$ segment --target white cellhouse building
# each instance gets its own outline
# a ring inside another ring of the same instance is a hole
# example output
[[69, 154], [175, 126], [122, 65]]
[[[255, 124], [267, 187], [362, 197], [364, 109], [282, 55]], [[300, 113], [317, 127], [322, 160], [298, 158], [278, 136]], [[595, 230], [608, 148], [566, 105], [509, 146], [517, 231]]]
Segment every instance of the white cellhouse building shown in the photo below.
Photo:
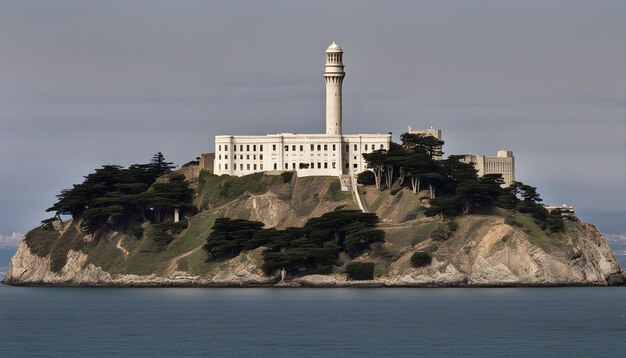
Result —
[[342, 85], [345, 75], [343, 61], [343, 49], [334, 42], [327, 48], [324, 76], [326, 87], [326, 134], [304, 134], [282, 133], [256, 136], [219, 135], [215, 137], [215, 147], [214, 174], [222, 175], [242, 176], [258, 172], [285, 171], [296, 171], [298, 176], [337, 176], [359, 173], [367, 169], [362, 154], [379, 149], [389, 149], [392, 134], [356, 134], [346, 135], [342, 133]]
[[504, 181], [503, 187], [509, 187], [515, 180], [515, 162], [513, 152], [508, 150], [498, 150], [496, 157], [483, 155], [467, 154], [463, 155], [461, 159], [462, 162], [473, 164], [478, 173], [478, 176], [483, 176], [487, 174], [501, 174]]

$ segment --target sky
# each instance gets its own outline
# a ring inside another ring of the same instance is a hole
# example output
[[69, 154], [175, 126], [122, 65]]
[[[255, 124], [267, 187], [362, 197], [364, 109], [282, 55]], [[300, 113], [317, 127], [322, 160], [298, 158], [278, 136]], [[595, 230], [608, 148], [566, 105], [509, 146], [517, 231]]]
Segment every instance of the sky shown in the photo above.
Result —
[[84, 175], [105, 164], [127, 165], [147, 162], [155, 152], [162, 151], [168, 160], [181, 165], [212, 149], [215, 134], [320, 133], [324, 131], [324, 84], [322, 76], [325, 48], [334, 40], [343, 47], [347, 75], [343, 86], [343, 133], [393, 133], [396, 139], [410, 126], [414, 128], [442, 128], [446, 154], [475, 153], [493, 155], [500, 149], [513, 150], [516, 160], [516, 179], [537, 187], [548, 204], [573, 204], [581, 217], [621, 223], [626, 215], [626, 1], [595, 0], [465, 1], [178, 1], [141, 0], [81, 1], [0, 1], [0, 233], [25, 232], [51, 214], [45, 212], [60, 191], [82, 181]]

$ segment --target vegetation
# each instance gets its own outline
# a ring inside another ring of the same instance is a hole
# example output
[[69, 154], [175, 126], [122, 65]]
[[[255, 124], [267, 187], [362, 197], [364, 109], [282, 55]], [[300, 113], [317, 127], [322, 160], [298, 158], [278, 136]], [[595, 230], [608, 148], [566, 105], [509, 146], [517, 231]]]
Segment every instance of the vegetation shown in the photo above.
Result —
[[290, 174], [285, 176], [269, 176], [262, 173], [256, 173], [239, 177], [225, 175], [219, 176], [213, 174], [207, 171], [201, 171], [198, 180], [198, 191], [200, 202], [197, 203], [200, 209], [207, 209], [239, 197], [247, 192], [254, 194], [262, 193], [268, 190], [271, 185], [283, 182], [288, 175], [291, 181], [291, 172], [281, 173], [284, 174]]
[[479, 177], [472, 164], [461, 162], [462, 156], [451, 156], [443, 160], [436, 160], [442, 155], [441, 148], [444, 142], [430, 136], [406, 133], [401, 136], [402, 144], [391, 143], [389, 150], [380, 149], [363, 155], [369, 169], [369, 173], [360, 173], [357, 181], [364, 184], [372, 183], [379, 189], [385, 187], [394, 195], [399, 189], [392, 190], [393, 185], [410, 187], [415, 194], [423, 188], [428, 188], [429, 207], [423, 211], [426, 216], [452, 217], [464, 214], [487, 212], [499, 207], [515, 212], [529, 213], [543, 229], [549, 232], [558, 232], [564, 229], [563, 221], [561, 215], [552, 215], [540, 204], [542, 200], [534, 187], [516, 181], [506, 189], [501, 186], [504, 182], [500, 174], [490, 174]]
[[350, 193], [341, 191], [341, 185], [339, 181], [335, 180], [329, 184], [328, 190], [325, 196], [327, 200], [334, 201], [340, 201], [346, 199], [350, 197]]
[[375, 264], [374, 262], [350, 262], [346, 267], [345, 271], [350, 279], [355, 280], [372, 280], [374, 276], [374, 272]]
[[[125, 229], [141, 221], [149, 221], [157, 224], [163, 222], [166, 215], [171, 214], [175, 208], [190, 214], [196, 213], [192, 203], [193, 191], [188, 185], [183, 175], [170, 173], [173, 167], [172, 163], [166, 162], [161, 152], [156, 153], [149, 164], [134, 164], [127, 168], [115, 165], [107, 165], [86, 176], [82, 183], [74, 185], [72, 189], [63, 190], [57, 197], [58, 201], [46, 211], [55, 213], [54, 217], [59, 219], [61, 215], [71, 215], [73, 219], [81, 219], [81, 225], [83, 230], [88, 233], [93, 233], [99, 229]], [[166, 174], [170, 174], [164, 180], [157, 181], [156, 179]], [[43, 221], [44, 226], [50, 225], [53, 219]]]
[[449, 222], [440, 224], [432, 231], [430, 235], [433, 240], [439, 241], [443, 241], [448, 239], [457, 228], [459, 226], [453, 220]]
[[187, 220], [184, 220], [177, 223], [172, 222], [168, 222], [159, 224], [152, 225], [147, 228], [146, 233], [147, 238], [151, 240], [156, 244], [157, 250], [164, 251], [167, 246], [174, 240], [174, 236], [179, 235], [183, 230], [187, 228]]
[[341, 251], [351, 257], [359, 256], [373, 243], [384, 241], [384, 232], [376, 228], [377, 218], [375, 214], [363, 213], [357, 210], [337, 210], [309, 220], [302, 228], [288, 228], [284, 230], [263, 229], [263, 223], [245, 220], [223, 218], [217, 219], [204, 247], [212, 261], [222, 261], [237, 256], [244, 250], [251, 250], [264, 245], [267, 249], [263, 252], [264, 270], [268, 273], [283, 269], [293, 275], [329, 272], [338, 261]]
[[428, 252], [419, 251], [414, 253], [411, 257], [411, 263], [413, 267], [417, 268], [426, 266], [431, 264], [432, 260], [432, 256]]

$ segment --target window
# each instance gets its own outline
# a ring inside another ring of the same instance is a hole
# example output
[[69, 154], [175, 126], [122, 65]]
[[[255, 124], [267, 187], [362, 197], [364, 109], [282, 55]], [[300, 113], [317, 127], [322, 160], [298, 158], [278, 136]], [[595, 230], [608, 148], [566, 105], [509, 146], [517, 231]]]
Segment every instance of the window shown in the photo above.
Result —
[[335, 151], [336, 150], [336, 146], [334, 143], [332, 146], [332, 150]]
[[227, 150], [228, 152], [228, 145], [226, 145], [224, 147], [226, 152]]
[[355, 164], [353, 164], [353, 168], [356, 168], [354, 169], [358, 168], [358, 166], [355, 162]]
[[305, 150], [303, 148], [305, 147], [302, 145], [300, 145], [300, 150], [301, 152]]
[[366, 152], [368, 150], [368, 146], [366, 143], [364, 148]]
[[228, 164], [225, 164], [225, 170], [228, 170]]
[[250, 170], [250, 164], [247, 164], [247, 170]]
[[275, 162], [273, 165], [273, 169], [276, 170], [277, 170], [277, 165]]
[[260, 170], [263, 170], [263, 164], [260, 164]]
[[327, 169], [328, 167], [328, 163], [326, 162], [324, 162], [324, 169]]
[[347, 148], [345, 149], [347, 153], [348, 151], [349, 153], [349, 146], [347, 143], [345, 147]]
[[324, 146], [324, 150], [327, 151], [328, 149], [328, 145], [325, 144]]
[[320, 151], [321, 149], [321, 145], [317, 145], [317, 150]]
[[311, 162], [310, 164], [310, 168], [313, 169], [314, 169], [314, 162]]
[[250, 151], [250, 145], [246, 145], [246, 151]]
[[228, 155], [226, 155], [224, 156], [226, 160], [228, 159]]
[[296, 145], [292, 145], [292, 151], [296, 151]]
[[319, 161], [317, 164], [317, 168], [320, 169], [321, 169], [321, 164]]
[[289, 151], [289, 146], [287, 145], [284, 146], [284, 151]]
[[272, 150], [275, 151], [276, 151], [276, 145], [274, 145], [276, 144], [272, 145]]
[[250, 154], [246, 155], [246, 159], [249, 160], [250, 159], [250, 155], [248, 155]]
[[332, 168], [335, 169], [336, 167], [336, 162], [332, 162]]
[[349, 163], [345, 163], [345, 168], [348, 169], [349, 167]]
[[233, 145], [233, 151], [237, 152], [235, 151], [237, 151], [237, 146], [235, 145]]
[[219, 155], [218, 158], [219, 159], [221, 160], [221, 155]]
[[256, 151], [256, 145], [253, 145], [253, 151]]
[[253, 160], [256, 160], [256, 155], [257, 154], [253, 155]]
[[353, 160], [357, 160], [357, 156], [352, 157], [355, 159]]
[[240, 145], [240, 151], [243, 151], [243, 145]]
[[380, 149], [384, 149], [384, 145], [382, 144], [380, 144]]
[[288, 168], [288, 163], [286, 163], [284, 164], [286, 171]]
[[221, 145], [218, 146], [218, 151], [221, 151]]
[[311, 144], [310, 146], [310, 150], [313, 151], [314, 151], [314, 144]]
[[253, 166], [253, 170], [255, 170], [256, 172], [257, 168], [257, 164], [254, 164]]
[[221, 164], [218, 164], [218, 170], [221, 170]]
[[263, 154], [260, 154], [259, 157], [260, 160], [263, 160]]
[[263, 145], [260, 145], [260, 150], [262, 153], [263, 149]]
[[292, 163], [292, 169], [294, 169], [295, 171], [296, 167], [296, 163]]
[[240, 170], [243, 171], [243, 164], [240, 164]]
[[354, 151], [357, 151], [358, 149], [358, 148], [357, 144], [354, 144]]

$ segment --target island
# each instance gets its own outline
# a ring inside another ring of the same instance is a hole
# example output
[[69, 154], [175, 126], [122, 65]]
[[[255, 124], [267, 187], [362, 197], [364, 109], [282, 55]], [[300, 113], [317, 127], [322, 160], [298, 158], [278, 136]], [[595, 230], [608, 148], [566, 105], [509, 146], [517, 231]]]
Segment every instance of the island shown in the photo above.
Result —
[[48, 211], [55, 214], [27, 233], [12, 261], [3, 282], [10, 285], [272, 287], [403, 287], [590, 285], [617, 285], [625, 283], [625, 276], [598, 229], [579, 220], [571, 207], [545, 207], [536, 188], [516, 180], [513, 151], [501, 149], [495, 157], [472, 154], [443, 156], [443, 142], [440, 129], [407, 130], [396, 144], [390, 134], [343, 134], [342, 117], [343, 49], [334, 42], [325, 50], [324, 80], [326, 85], [326, 131], [322, 134], [279, 133], [262, 136], [216, 135], [214, 152], [203, 155], [177, 169], [158, 152], [148, 163], [127, 166], [105, 165], [86, 176], [84, 181], [62, 192]]

